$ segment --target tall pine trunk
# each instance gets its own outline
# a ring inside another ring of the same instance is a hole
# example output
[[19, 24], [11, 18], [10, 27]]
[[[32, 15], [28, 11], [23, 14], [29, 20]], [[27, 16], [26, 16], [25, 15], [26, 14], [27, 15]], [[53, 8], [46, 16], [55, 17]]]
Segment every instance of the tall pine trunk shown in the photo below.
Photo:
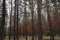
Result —
[[26, 5], [26, 0], [24, 0], [25, 7], [24, 10], [24, 26], [25, 30], [26, 40], [27, 40], [27, 30], [28, 32], [27, 27], [27, 21], [28, 23], [27, 16], [26, 7], [27, 3]]
[[19, 40], [19, 35], [18, 34], [19, 28], [18, 30], [19, 27], [18, 22], [18, 18], [19, 14], [18, 16], [19, 10], [18, 11], [19, 7], [19, 0], [17, 0], [16, 4], [17, 2], [16, 6], [17, 4], [17, 10], [16, 8], [17, 12], [17, 21], [16, 19], [17, 23], [17, 37], [16, 35], [17, 39], [18, 40]]
[[14, 5], [15, 3], [14, 14], [14, 40], [16, 40], [16, 19], [17, 7], [17, 2], [16, 4], [17, 0], [15, 0]]
[[[56, 26], [55, 24], [57, 30], [58, 27], [59, 28], [60, 28], [59, 19], [58, 9], [57, 4], [57, 0], [54, 0], [55, 12], [55, 20], [56, 24], [55, 22]], [[60, 31], [59, 29], [58, 30]]]
[[42, 4], [42, 0], [37, 0], [37, 4], [38, 16], [38, 36], [39, 40], [42, 40], [42, 27], [41, 16], [41, 10]]
[[4, 36], [4, 32], [5, 22], [5, 15], [6, 11], [5, 6], [5, 0], [3, 0], [2, 8], [3, 6], [2, 11], [2, 16], [1, 25], [1, 29], [0, 40], [3, 40]]
[[50, 36], [50, 40], [54, 40], [54, 35], [52, 27], [53, 27], [52, 24], [51, 16], [48, 4], [48, 0], [46, 0], [46, 9], [48, 17], [49, 26]]
[[33, 1], [35, 0], [31, 0], [31, 11], [32, 15], [31, 13], [32, 17], [32, 40], [34, 40], [34, 5]]

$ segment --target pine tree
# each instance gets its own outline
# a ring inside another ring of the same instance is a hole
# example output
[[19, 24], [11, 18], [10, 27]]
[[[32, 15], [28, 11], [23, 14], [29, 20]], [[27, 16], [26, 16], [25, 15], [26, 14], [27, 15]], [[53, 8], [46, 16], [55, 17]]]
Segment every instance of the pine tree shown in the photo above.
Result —
[[49, 26], [50, 36], [50, 40], [54, 40], [54, 35], [52, 27], [53, 27], [52, 24], [51, 16], [48, 4], [48, 0], [46, 0], [46, 9], [48, 17]]
[[34, 5], [33, 1], [35, 0], [31, 0], [31, 11], [32, 15], [31, 13], [32, 17], [32, 40], [34, 40]]
[[2, 13], [1, 17], [2, 15], [1, 23], [1, 27], [0, 25], [1, 29], [1, 35], [0, 33], [1, 37], [0, 35], [0, 40], [3, 40], [4, 36], [4, 32], [5, 20], [5, 15], [6, 11], [5, 6], [5, 0], [3, 0], [2, 7], [3, 7], [2, 9]]
[[37, 0], [37, 5], [38, 17], [38, 30], [39, 28], [38, 32], [38, 36], [39, 40], [42, 40], [42, 27], [41, 16], [41, 10], [42, 4], [42, 0]]

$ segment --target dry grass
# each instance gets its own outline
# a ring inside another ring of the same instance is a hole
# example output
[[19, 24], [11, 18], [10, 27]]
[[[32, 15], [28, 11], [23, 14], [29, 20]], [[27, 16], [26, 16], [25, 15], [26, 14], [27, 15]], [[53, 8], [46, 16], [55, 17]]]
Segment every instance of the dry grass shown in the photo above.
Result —
[[[49, 36], [47, 37], [48, 36], [43, 36], [43, 40], [49, 40], [51, 38]], [[27, 39], [26, 38], [22, 36], [18, 38], [20, 39], [18, 40], [25, 40]], [[55, 37], [55, 40], [60, 40], [60, 37]], [[9, 40], [9, 37], [7, 35], [6, 38], [3, 40]], [[32, 40], [32, 37], [27, 36], [29, 37], [27, 38], [28, 40]], [[38, 37], [36, 35], [35, 40], [38, 40]], [[10, 39], [13, 40], [13, 37]]]

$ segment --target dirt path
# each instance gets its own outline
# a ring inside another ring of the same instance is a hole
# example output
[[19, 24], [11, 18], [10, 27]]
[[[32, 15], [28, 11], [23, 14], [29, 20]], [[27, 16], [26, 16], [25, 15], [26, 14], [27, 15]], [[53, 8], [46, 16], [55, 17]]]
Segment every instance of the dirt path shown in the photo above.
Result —
[[[51, 38], [49, 36], [47, 37], [48, 36], [43, 36], [43, 40], [49, 40]], [[18, 38], [20, 39], [18, 40], [26, 40], [26, 38], [22, 36]], [[31, 35], [29, 38], [29, 35], [27, 39], [29, 40], [33, 40], [32, 39]], [[55, 37], [55, 40], [60, 40], [60, 37]], [[7, 35], [6, 38], [3, 40], [9, 40], [9, 37]], [[35, 40], [38, 40], [38, 37], [36, 35]], [[13, 40], [13, 37], [10, 39]]]

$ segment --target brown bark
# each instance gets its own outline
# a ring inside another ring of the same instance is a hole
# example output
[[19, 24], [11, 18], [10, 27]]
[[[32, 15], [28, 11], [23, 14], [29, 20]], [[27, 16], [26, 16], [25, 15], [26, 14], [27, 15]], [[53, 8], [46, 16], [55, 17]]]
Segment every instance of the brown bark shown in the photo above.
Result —
[[5, 21], [5, 12], [6, 14], [5, 5], [5, 0], [3, 0], [2, 7], [3, 5], [2, 12], [2, 17], [1, 24], [0, 28], [1, 26], [0, 31], [1, 34], [0, 35], [0, 40], [3, 40], [4, 36], [5, 31], [4, 33]]
[[14, 40], [16, 40], [16, 36], [17, 30], [16, 31], [17, 26], [16, 23], [17, 23], [16, 19], [17, 21], [17, 15], [16, 17], [17, 11], [17, 0], [15, 0], [15, 5], [14, 16]]
[[41, 10], [42, 4], [42, 0], [37, 0], [37, 4], [38, 16], [38, 36], [39, 40], [42, 40], [42, 27], [41, 16]]
[[[25, 7], [24, 10], [24, 26], [22, 27], [26, 27], [22, 30], [25, 32], [26, 40], [27, 40], [27, 27], [28, 23], [27, 25], [28, 20], [27, 22], [27, 16], [26, 7], [27, 3], [26, 5], [26, 0], [24, 0]], [[24, 29], [25, 29], [25, 30], [24, 31]]]
[[34, 40], [34, 30], [35, 32], [34, 27], [34, 5], [33, 1], [35, 0], [31, 0], [31, 11], [32, 15], [31, 13], [32, 17], [32, 40]]
[[53, 27], [52, 22], [51, 16], [48, 4], [48, 0], [46, 0], [46, 9], [48, 17], [49, 26], [50, 36], [50, 40], [54, 40], [54, 35], [52, 27]]
[[55, 12], [55, 18], [54, 16], [55, 22], [54, 21], [55, 25], [55, 29], [59, 29], [57, 30], [60, 31], [59, 28], [60, 30], [60, 26], [59, 22], [60, 24], [59, 20], [59, 16], [57, 4], [57, 0], [54, 0]]

